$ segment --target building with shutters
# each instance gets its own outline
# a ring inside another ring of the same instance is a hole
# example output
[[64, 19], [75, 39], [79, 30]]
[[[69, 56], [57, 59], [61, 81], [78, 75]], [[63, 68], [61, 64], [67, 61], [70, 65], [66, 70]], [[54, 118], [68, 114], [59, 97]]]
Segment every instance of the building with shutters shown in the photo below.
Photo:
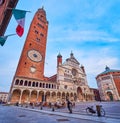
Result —
[[8, 99], [8, 92], [0, 92], [0, 103], [6, 103]]

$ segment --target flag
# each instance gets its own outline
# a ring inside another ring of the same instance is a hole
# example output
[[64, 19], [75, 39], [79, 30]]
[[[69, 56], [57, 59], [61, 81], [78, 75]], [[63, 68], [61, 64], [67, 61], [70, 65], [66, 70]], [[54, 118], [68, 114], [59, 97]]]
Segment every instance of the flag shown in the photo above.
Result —
[[6, 41], [8, 36], [0, 36], [0, 44], [2, 47], [5, 43], [5, 41]]
[[19, 34], [17, 35], [21, 37], [23, 35], [24, 31], [25, 18], [26, 14], [27, 11], [24, 10], [12, 9], [12, 13], [14, 16], [18, 24], [18, 26], [16, 28], [16, 33]]
[[11, 35], [4, 36], [0, 36], [0, 44], [2, 47], [5, 43], [8, 37], [8, 36], [17, 35], [15, 34], [9, 34]]

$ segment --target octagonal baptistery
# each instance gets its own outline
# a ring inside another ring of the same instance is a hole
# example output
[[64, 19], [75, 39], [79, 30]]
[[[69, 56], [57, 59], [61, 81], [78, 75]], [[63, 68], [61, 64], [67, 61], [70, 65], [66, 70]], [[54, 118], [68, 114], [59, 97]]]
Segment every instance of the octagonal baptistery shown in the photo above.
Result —
[[97, 75], [96, 80], [97, 80], [97, 84], [99, 89], [101, 100], [106, 101], [111, 101], [120, 100], [120, 70], [111, 69], [107, 66], [106, 65], [105, 71]]

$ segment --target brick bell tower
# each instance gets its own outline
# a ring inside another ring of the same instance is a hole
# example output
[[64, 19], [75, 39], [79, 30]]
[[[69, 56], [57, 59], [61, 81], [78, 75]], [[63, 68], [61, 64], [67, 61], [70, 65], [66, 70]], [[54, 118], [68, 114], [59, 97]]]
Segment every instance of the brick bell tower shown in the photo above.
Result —
[[35, 14], [30, 26], [26, 40], [22, 51], [20, 59], [18, 65], [15, 75], [15, 77], [22, 77], [29, 78], [33, 79], [44, 80], [44, 66], [45, 60], [46, 48], [47, 38], [48, 22], [46, 18], [46, 13], [44, 9], [42, 8], [40, 9], [38, 9], [38, 10]]

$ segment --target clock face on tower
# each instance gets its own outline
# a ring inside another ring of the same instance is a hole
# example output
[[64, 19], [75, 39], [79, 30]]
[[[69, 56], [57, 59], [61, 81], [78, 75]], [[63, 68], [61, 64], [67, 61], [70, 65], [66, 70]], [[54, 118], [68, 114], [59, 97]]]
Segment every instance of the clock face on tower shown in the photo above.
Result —
[[28, 56], [30, 59], [31, 60], [35, 62], [39, 62], [42, 61], [42, 55], [40, 54], [41, 53], [36, 50], [33, 49], [28, 51]]

